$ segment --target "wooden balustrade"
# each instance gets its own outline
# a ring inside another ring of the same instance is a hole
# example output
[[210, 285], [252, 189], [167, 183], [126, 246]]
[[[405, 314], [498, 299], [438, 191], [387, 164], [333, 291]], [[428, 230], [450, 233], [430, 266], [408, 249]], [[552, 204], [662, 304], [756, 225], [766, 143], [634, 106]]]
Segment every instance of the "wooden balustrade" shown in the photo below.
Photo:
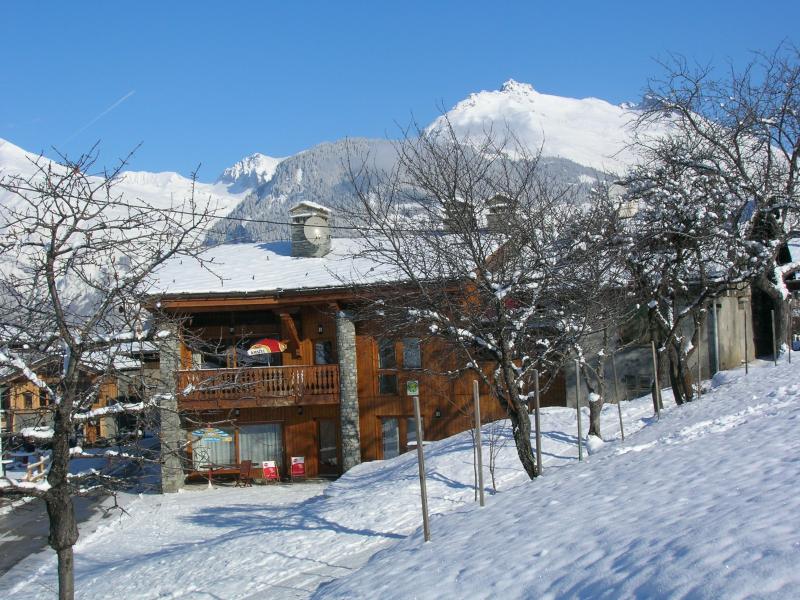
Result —
[[281, 406], [315, 404], [334, 404], [339, 402], [339, 365], [316, 365], [311, 366], [257, 367], [248, 368], [183, 370], [178, 372], [177, 388], [180, 403], [187, 408], [205, 409], [214, 408], [232, 408], [254, 406]]

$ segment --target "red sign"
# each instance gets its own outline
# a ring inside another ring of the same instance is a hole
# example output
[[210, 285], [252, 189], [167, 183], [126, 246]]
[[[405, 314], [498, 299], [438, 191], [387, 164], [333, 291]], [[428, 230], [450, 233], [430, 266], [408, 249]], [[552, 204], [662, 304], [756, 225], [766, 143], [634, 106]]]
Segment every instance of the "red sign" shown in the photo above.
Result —
[[291, 474], [292, 478], [301, 477], [305, 477], [305, 468], [304, 457], [300, 456], [301, 457], [291, 457]]
[[262, 464], [263, 478], [268, 481], [279, 481], [279, 476], [278, 469], [275, 461], [263, 461]]

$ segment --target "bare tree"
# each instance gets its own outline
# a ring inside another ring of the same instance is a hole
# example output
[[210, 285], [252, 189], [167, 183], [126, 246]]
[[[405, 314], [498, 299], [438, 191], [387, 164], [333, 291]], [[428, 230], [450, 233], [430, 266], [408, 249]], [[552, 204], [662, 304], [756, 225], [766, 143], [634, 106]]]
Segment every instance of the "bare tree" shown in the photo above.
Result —
[[[798, 177], [800, 169], [800, 49], [784, 43], [771, 54], [760, 53], [743, 69], [730, 68], [726, 75], [717, 78], [709, 66], [693, 66], [680, 56], [663, 63], [664, 77], [650, 82], [642, 123], [649, 127], [654, 120], [664, 124], [672, 137], [691, 151], [671, 158], [671, 163], [713, 176], [725, 189], [731, 209], [747, 226], [746, 236], [753, 246], [753, 254], [758, 256], [759, 267], [751, 283], [768, 297], [777, 318], [777, 335], [779, 340], [787, 340], [790, 315], [787, 300], [789, 295], [783, 279], [800, 270], [800, 262], [791, 261], [786, 255], [786, 241], [798, 235], [797, 225], [800, 196]], [[650, 147], [652, 142], [640, 138], [639, 144]]]
[[[191, 255], [201, 248], [202, 236], [213, 212], [191, 198], [165, 206], [154, 206], [139, 199], [123, 198], [114, 188], [127, 161], [123, 161], [114, 169], [93, 174], [97, 149], [74, 160], [62, 156], [59, 164], [41, 158], [32, 162], [31, 175], [6, 176], [0, 186], [7, 194], [0, 219], [4, 239], [0, 259], [0, 365], [14, 370], [51, 399], [52, 426], [33, 430], [30, 442], [50, 448], [51, 465], [45, 481], [32, 483], [0, 478], [0, 496], [26, 495], [40, 498], [46, 503], [50, 529], [49, 543], [58, 556], [59, 598], [68, 599], [74, 597], [73, 547], [79, 536], [71, 497], [111, 489], [121, 483], [116, 477], [93, 470], [70, 473], [70, 459], [82, 456], [97, 457], [71, 445], [71, 440], [85, 422], [111, 414], [139, 414], [158, 404], [158, 397], [144, 385], [128, 398], [110, 406], [96, 406], [100, 387], [106, 385], [119, 385], [120, 361], [134, 359], [145, 341], [160, 335], [153, 329], [144, 302], [154, 270], [166, 260], [177, 255]], [[48, 377], [37, 375], [37, 364], [56, 364]], [[104, 454], [111, 458], [130, 458], [111, 451]]]
[[382, 288], [379, 301], [364, 299], [383, 327], [426, 331], [445, 343], [457, 371], [470, 370], [491, 390], [510, 420], [519, 460], [530, 478], [538, 475], [532, 446], [528, 406], [533, 368], [553, 379], [588, 325], [586, 298], [596, 298], [595, 281], [584, 278], [586, 261], [598, 259], [593, 249], [602, 237], [587, 234], [597, 230], [575, 188], [555, 183], [537, 159], [510, 136], [500, 145], [489, 131], [481, 141], [462, 144], [445, 118], [443, 127], [432, 130], [411, 129], [397, 146], [398, 164], [390, 173], [370, 168], [369, 157], [350, 156], [348, 169], [360, 203], [357, 210], [345, 215], [361, 235], [364, 254], [399, 283]]

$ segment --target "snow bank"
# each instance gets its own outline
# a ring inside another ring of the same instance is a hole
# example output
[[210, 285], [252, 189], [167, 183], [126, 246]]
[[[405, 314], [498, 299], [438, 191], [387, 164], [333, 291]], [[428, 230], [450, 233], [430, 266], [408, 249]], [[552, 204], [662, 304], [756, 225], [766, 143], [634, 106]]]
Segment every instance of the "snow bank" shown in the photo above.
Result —
[[748, 377], [738, 371], [717, 376], [715, 389], [700, 401], [662, 414], [661, 421], [626, 439], [626, 444], [608, 443], [586, 463], [548, 473], [539, 481], [523, 484], [490, 500], [483, 511], [470, 506], [432, 521], [432, 543], [423, 544], [419, 532], [377, 555], [362, 569], [321, 589], [315, 598], [561, 598], [746, 598], [788, 598], [796, 595], [800, 580], [796, 566], [800, 557], [800, 444], [796, 431], [800, 416], [800, 382], [797, 365], [753, 369]]

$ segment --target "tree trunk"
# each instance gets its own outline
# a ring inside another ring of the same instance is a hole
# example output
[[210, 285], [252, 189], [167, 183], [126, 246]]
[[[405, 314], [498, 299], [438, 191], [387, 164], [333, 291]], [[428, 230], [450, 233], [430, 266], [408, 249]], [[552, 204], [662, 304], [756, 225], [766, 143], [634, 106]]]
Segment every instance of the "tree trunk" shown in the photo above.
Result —
[[669, 353], [669, 373], [670, 385], [677, 405], [681, 405], [693, 399], [692, 388], [685, 362], [681, 354], [680, 348], [676, 348], [674, 344], [670, 344]]
[[72, 546], [57, 551], [58, 561], [59, 600], [74, 600], [74, 575], [73, 552]]
[[518, 408], [509, 406], [509, 417], [512, 424], [512, 429], [517, 450], [520, 461], [524, 469], [530, 478], [533, 479], [538, 476], [538, 472], [534, 453], [531, 443], [531, 427], [529, 415], [526, 410], [519, 411]]
[[[510, 359], [501, 358], [502, 381], [498, 381], [496, 385], [497, 394], [503, 408], [505, 408], [511, 422], [515, 443], [520, 461], [529, 478], [533, 479], [539, 475], [535, 457], [531, 442], [531, 424], [527, 404], [520, 401], [520, 389], [513, 370], [513, 364]], [[506, 341], [502, 339], [501, 344], [504, 350], [504, 357], [510, 356]]]
[[50, 523], [49, 545], [57, 552], [58, 562], [59, 594], [59, 600], [73, 600], [74, 593], [73, 546], [78, 538], [78, 532], [72, 500], [66, 487], [62, 485], [57, 488], [52, 488], [45, 499]]
[[49, 544], [58, 554], [59, 600], [73, 600], [74, 593], [73, 547], [79, 536], [68, 480], [68, 474], [70, 454], [69, 444], [70, 430], [70, 422], [67, 416], [73, 403], [67, 397], [54, 415], [54, 433], [52, 441], [52, 458], [48, 481], [51, 487], [44, 498], [49, 518]]
[[[590, 420], [588, 435], [594, 435], [602, 440], [601, 429], [601, 422], [600, 418], [605, 396], [605, 389], [604, 372], [605, 367], [604, 360], [598, 360], [597, 370], [594, 377], [588, 368], [582, 368], [581, 372], [586, 383], [588, 391], [588, 401]], [[595, 386], [592, 382], [593, 378], [597, 381]], [[592, 400], [593, 396], [596, 396], [596, 400]]]

